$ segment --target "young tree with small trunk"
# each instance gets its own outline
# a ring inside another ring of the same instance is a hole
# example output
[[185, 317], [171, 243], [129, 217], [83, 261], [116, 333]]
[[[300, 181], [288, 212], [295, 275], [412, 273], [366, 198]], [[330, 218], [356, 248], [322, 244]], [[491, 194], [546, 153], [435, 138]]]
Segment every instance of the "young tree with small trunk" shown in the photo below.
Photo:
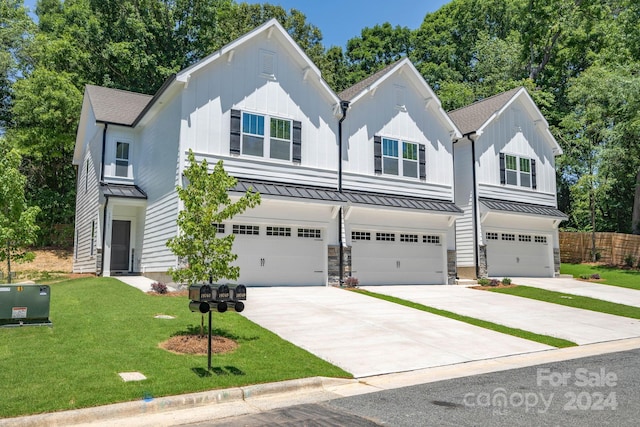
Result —
[[179, 229], [178, 235], [168, 240], [167, 246], [184, 261], [185, 266], [170, 270], [173, 280], [179, 283], [193, 284], [223, 279], [236, 280], [239, 276], [239, 267], [230, 265], [238, 256], [232, 253], [233, 234], [217, 238], [217, 229], [218, 225], [259, 204], [261, 199], [259, 194], [250, 190], [236, 201], [232, 201], [228, 191], [235, 186], [237, 180], [225, 172], [222, 161], [217, 162], [210, 174], [207, 161], [197, 162], [191, 149], [188, 155], [190, 165], [183, 173], [188, 185], [177, 187], [178, 195], [183, 204], [183, 209], [179, 212], [177, 222]]
[[38, 228], [36, 224], [36, 217], [41, 209], [36, 206], [27, 206], [25, 194], [26, 177], [21, 174], [19, 170], [21, 159], [20, 155], [14, 150], [9, 150], [0, 139], [0, 261], [6, 261], [7, 269], [8, 283], [11, 283], [11, 262], [27, 262], [33, 260], [34, 256], [32, 252], [28, 252], [25, 248], [34, 243], [36, 239]]

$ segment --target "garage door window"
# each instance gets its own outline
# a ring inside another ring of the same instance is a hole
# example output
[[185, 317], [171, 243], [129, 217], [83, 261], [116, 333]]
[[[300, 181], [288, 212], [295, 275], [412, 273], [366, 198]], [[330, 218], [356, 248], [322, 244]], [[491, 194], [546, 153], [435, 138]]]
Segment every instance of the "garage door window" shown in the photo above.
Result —
[[418, 241], [418, 235], [416, 234], [400, 234], [400, 241], [402, 242], [413, 243], [417, 243]]
[[305, 228], [299, 228], [298, 231], [298, 237], [305, 238], [311, 238], [320, 239], [321, 237], [321, 230], [319, 229]]
[[259, 226], [249, 225], [244, 225], [234, 224], [232, 230], [233, 234], [246, 235], [259, 235]]
[[393, 233], [382, 233], [378, 232], [377, 234], [376, 232], [376, 240], [379, 241], [395, 241], [395, 234]]
[[519, 235], [518, 238], [519, 242], [531, 242], [532, 240], [531, 236], [529, 235]]
[[494, 232], [487, 232], [486, 235], [486, 239], [489, 240], [498, 240], [498, 233]]
[[370, 241], [371, 239], [371, 233], [367, 232], [353, 231], [351, 237], [353, 242], [354, 241]]
[[292, 228], [288, 227], [267, 226], [266, 229], [266, 235], [269, 236], [278, 236], [287, 237], [291, 236], [291, 229]]
[[515, 236], [516, 235], [512, 234], [503, 233], [502, 236], [501, 235], [503, 241], [515, 241]]
[[225, 224], [221, 223], [214, 223], [213, 225], [216, 229], [216, 233], [220, 234], [224, 234], [225, 230]]
[[440, 236], [434, 235], [425, 235], [427, 236], [423, 236], [423, 243], [434, 244], [440, 245]]
[[535, 236], [534, 239], [535, 243], [539, 243], [546, 244], [547, 242], [547, 237], [545, 236]]

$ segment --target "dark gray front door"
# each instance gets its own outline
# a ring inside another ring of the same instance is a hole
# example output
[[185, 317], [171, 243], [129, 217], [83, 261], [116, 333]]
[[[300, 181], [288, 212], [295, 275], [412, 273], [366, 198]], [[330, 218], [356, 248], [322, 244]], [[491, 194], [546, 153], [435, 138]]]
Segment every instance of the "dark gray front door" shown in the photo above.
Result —
[[129, 257], [131, 221], [126, 221], [114, 220], [112, 223], [111, 255], [110, 271], [114, 272], [129, 272]]

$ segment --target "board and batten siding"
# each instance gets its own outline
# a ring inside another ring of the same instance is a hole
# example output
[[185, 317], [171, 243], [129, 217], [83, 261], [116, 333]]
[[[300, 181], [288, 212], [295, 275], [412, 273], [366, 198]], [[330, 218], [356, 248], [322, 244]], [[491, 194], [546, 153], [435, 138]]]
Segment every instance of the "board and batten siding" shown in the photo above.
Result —
[[[185, 125], [182, 133], [184, 150], [191, 148], [196, 152], [218, 156], [230, 156], [230, 126], [232, 109], [301, 122], [302, 141], [301, 150], [301, 163], [295, 165], [291, 162], [239, 155], [235, 164], [245, 166], [252, 162], [253, 175], [271, 178], [271, 173], [277, 174], [274, 179], [296, 180], [306, 184], [313, 184], [313, 173], [309, 174], [305, 169], [320, 171], [336, 171], [338, 158], [337, 145], [337, 127], [338, 119], [334, 114], [336, 100], [331, 98], [325, 89], [320, 86], [315, 75], [308, 73], [294, 60], [276, 36], [269, 39], [262, 35], [249, 42], [237, 47], [230, 62], [224, 56], [193, 74], [182, 94]], [[271, 78], [261, 73], [261, 56], [264, 52], [273, 53], [275, 60], [274, 74]], [[319, 172], [317, 185], [333, 185], [334, 178], [326, 182], [325, 172]]]
[[[482, 197], [551, 206], [557, 206], [556, 197], [556, 185], [555, 158], [552, 148], [542, 134], [542, 130], [537, 127], [536, 123], [526, 111], [524, 106], [518, 101], [505, 111], [491, 124], [484, 131], [476, 141], [478, 196]], [[504, 153], [524, 157], [535, 160], [537, 188], [533, 189], [500, 184], [500, 153]]]
[[[81, 163], [78, 167], [76, 190], [76, 203], [74, 241], [73, 271], [80, 273], [97, 273], [98, 250], [102, 243], [102, 224], [99, 206], [100, 198], [99, 185], [101, 158], [103, 126], [96, 126], [94, 113], [89, 108], [88, 113], [88, 121], [91, 125], [87, 127], [85, 135], [87, 140], [84, 144], [84, 150]], [[90, 253], [93, 241], [93, 254]], [[93, 228], [94, 236], [90, 235]]]
[[463, 216], [456, 219], [456, 243], [457, 265], [460, 267], [470, 267], [475, 266], [474, 230], [473, 219], [473, 179], [472, 175], [473, 169], [471, 142], [466, 139], [462, 139], [454, 144], [455, 168], [454, 168], [456, 188], [455, 189], [455, 204], [465, 212]]
[[[343, 188], [349, 189], [426, 197], [449, 200], [453, 200], [453, 148], [448, 128], [436, 108], [426, 108], [424, 99], [417, 95], [418, 91], [408, 79], [402, 77], [403, 73], [395, 73], [378, 86], [374, 94], [366, 94], [352, 105], [343, 124], [343, 165], [344, 177]], [[425, 145], [425, 165], [426, 179], [397, 177], [385, 175], [376, 175], [374, 163], [374, 136]]]
[[167, 240], [177, 234], [178, 197], [175, 188], [179, 181], [180, 171], [179, 164], [181, 157], [179, 151], [179, 143], [181, 128], [181, 106], [180, 97], [175, 97], [140, 131], [140, 155], [137, 163], [136, 182], [147, 195], [147, 204], [144, 221], [144, 233], [142, 242], [140, 265], [142, 272], [165, 272], [171, 267], [176, 267], [176, 257], [166, 246]]

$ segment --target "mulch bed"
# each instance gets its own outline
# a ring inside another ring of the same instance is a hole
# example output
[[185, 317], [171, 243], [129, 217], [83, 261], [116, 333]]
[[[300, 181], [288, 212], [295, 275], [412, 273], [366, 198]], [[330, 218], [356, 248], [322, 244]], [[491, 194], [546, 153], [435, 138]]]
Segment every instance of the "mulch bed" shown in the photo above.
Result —
[[495, 289], [508, 288], [513, 288], [519, 286], [515, 284], [505, 285], [501, 284], [497, 286], [479, 286], [481, 285], [475, 286], [471, 286], [472, 289], [487, 290]]
[[[208, 336], [206, 333], [204, 336], [196, 335], [180, 335], [172, 337], [168, 340], [161, 343], [159, 346], [164, 349], [177, 354], [204, 355], [208, 355]], [[231, 339], [219, 336], [212, 336], [211, 345], [213, 354], [222, 354], [231, 352], [238, 348], [238, 343]]]

